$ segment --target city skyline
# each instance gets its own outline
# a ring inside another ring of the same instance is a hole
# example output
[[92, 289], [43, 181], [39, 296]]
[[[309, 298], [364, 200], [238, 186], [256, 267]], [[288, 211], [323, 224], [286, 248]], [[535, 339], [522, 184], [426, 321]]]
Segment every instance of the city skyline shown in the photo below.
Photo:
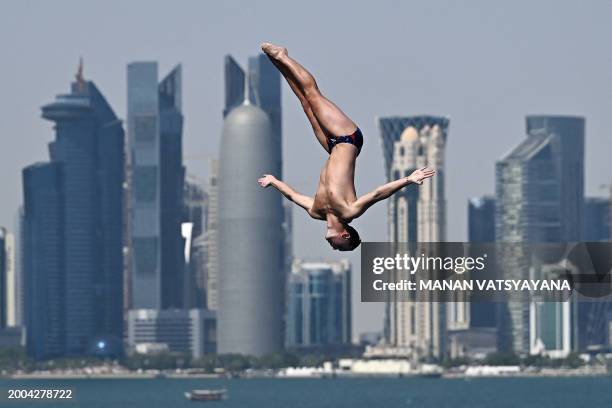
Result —
[[[377, 9], [364, 10], [357, 4], [347, 11], [348, 17], [375, 25], [356, 33], [339, 33], [333, 20], [341, 10], [340, 5], [326, 5], [327, 16], [316, 13], [323, 5], [314, 4], [302, 21], [280, 20], [273, 10], [261, 11], [245, 2], [237, 14], [232, 6], [193, 7], [189, 14], [179, 10], [151, 10], [153, 18], [142, 21], [141, 34], [130, 32], [140, 6], [127, 4], [115, 24], [90, 39], [73, 34], [77, 30], [88, 31], [87, 19], [77, 17], [85, 11], [72, 7], [70, 14], [58, 4], [40, 6], [38, 12], [30, 16], [28, 7], [15, 5], [0, 26], [5, 39], [20, 37], [20, 41], [6, 44], [7, 56], [1, 83], [11, 97], [0, 102], [0, 106], [7, 115], [0, 128], [3, 140], [11, 140], [11, 148], [0, 151], [0, 170], [10, 179], [18, 179], [21, 167], [44, 158], [49, 125], [38, 119], [37, 108], [58, 91], [72, 73], [80, 52], [85, 54], [85, 77], [95, 79], [122, 118], [126, 107], [124, 70], [126, 62], [143, 59], [159, 59], [165, 72], [170, 61], [180, 61], [185, 67], [186, 164], [199, 176], [205, 179], [207, 162], [202, 156], [216, 156], [220, 137], [222, 101], [221, 58], [229, 51], [240, 57], [254, 54], [260, 41], [271, 39], [286, 44], [290, 51], [312, 66], [325, 90], [360, 123], [367, 140], [357, 168], [357, 190], [365, 191], [385, 179], [374, 119], [378, 115], [427, 113], [447, 115], [452, 119], [454, 136], [448, 147], [448, 167], [452, 169], [447, 182], [449, 209], [449, 240], [464, 240], [466, 236], [465, 199], [493, 192], [493, 163], [522, 138], [523, 118], [530, 113], [545, 112], [586, 116], [589, 125], [586, 134], [586, 191], [588, 195], [604, 195], [599, 186], [610, 181], [610, 170], [605, 154], [610, 127], [608, 89], [612, 79], [612, 66], [597, 49], [605, 49], [605, 39], [611, 36], [606, 16], [610, 15], [610, 5], [600, 3], [588, 8], [551, 3], [529, 4], [529, 14], [519, 5], [492, 6], [484, 2], [468, 7], [441, 2], [425, 5], [381, 4]], [[284, 157], [288, 164], [284, 170], [287, 179], [304, 191], [312, 192], [323, 160], [297, 103], [286, 102], [284, 122]], [[322, 235], [322, 227], [296, 215], [294, 252], [325, 258], [337, 257], [312, 237]], [[385, 240], [384, 206], [377, 206], [358, 225], [366, 240]], [[20, 200], [20, 183], [6, 184], [7, 196], [0, 206], [0, 224], [11, 230]], [[355, 304], [355, 311], [364, 317], [356, 325], [357, 331], [381, 328], [381, 308]], [[323, 19], [322, 30], [307, 38], [300, 33], [303, 24], [313, 15]], [[25, 14], [30, 22], [48, 30], [44, 37], [21, 34], [27, 25], [19, 26]], [[167, 19], [184, 21], [172, 36], [159, 29]], [[433, 14], [438, 20], [436, 33], [426, 29]], [[106, 7], [91, 5], [97, 15], [107, 15]], [[234, 18], [232, 25], [219, 24], [227, 14]], [[35, 77], [39, 83], [35, 88], [23, 84]], [[554, 22], [549, 16], [550, 7], [556, 9]], [[358, 276], [357, 258], [351, 258]], [[404, 15], [413, 16], [407, 26]], [[352, 62], [353, 69], [347, 70], [347, 62]], [[513, 30], [519, 22], [523, 30]]]

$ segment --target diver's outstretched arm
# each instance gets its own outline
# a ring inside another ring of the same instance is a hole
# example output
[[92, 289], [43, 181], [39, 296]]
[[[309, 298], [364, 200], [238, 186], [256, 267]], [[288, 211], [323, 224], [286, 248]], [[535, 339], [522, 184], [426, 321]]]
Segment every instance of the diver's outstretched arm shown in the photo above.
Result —
[[275, 176], [266, 174], [258, 180], [258, 184], [262, 187], [272, 186], [285, 196], [288, 200], [293, 202], [307, 211], [311, 218], [322, 219], [311, 211], [313, 205], [314, 199], [308, 196], [299, 193], [287, 184], [282, 181], [278, 180]]
[[428, 167], [423, 167], [423, 168], [416, 170], [409, 176], [387, 183], [360, 197], [350, 206], [348, 218], [354, 219], [360, 216], [372, 205], [389, 197], [404, 187], [411, 184], [422, 184], [424, 180], [435, 175], [435, 169]]

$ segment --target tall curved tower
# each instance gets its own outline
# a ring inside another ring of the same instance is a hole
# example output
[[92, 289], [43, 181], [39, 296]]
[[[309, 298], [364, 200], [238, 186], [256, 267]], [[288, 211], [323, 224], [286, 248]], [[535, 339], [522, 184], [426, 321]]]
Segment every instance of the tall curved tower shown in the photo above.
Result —
[[[417, 116], [398, 116], [379, 118], [379, 125], [385, 162], [385, 170], [389, 182], [409, 175], [416, 169], [426, 166], [433, 167], [438, 174], [418, 188], [404, 188], [388, 200], [389, 241], [396, 243], [410, 243], [409, 247], [411, 251], [417, 251], [418, 243], [435, 242], [442, 242], [446, 240], [446, 201], [444, 192], [445, 176], [445, 146], [448, 133], [449, 119], [441, 116], [421, 115]], [[405, 299], [396, 295], [391, 295], [387, 304], [385, 316], [385, 338], [390, 345], [407, 351], [418, 359], [429, 360], [441, 360], [445, 357], [446, 344], [446, 305], [429, 296]]]
[[283, 211], [280, 194], [272, 189], [262, 190], [255, 181], [261, 174], [280, 174], [281, 154], [270, 118], [262, 109], [251, 104], [247, 91], [244, 103], [229, 112], [224, 123], [219, 164], [219, 221], [218, 225], [219, 265], [218, 347], [218, 353], [236, 353], [259, 356], [282, 349], [282, 329], [284, 282], [282, 250], [283, 241], [282, 226]]

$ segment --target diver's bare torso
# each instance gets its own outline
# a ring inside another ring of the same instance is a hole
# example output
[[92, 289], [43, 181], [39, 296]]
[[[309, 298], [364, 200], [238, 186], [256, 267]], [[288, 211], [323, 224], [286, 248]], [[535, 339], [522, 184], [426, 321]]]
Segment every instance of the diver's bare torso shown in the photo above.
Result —
[[387, 198], [397, 191], [412, 183], [421, 184], [423, 180], [434, 175], [436, 170], [425, 167], [416, 170], [409, 176], [389, 182], [362, 196], [357, 199], [354, 183], [356, 158], [363, 145], [363, 136], [361, 131], [353, 121], [332, 102], [322, 95], [314, 78], [305, 68], [289, 56], [286, 48], [264, 42], [262, 49], [285, 78], [290, 87], [300, 101], [318, 142], [330, 155], [321, 172], [319, 185], [314, 198], [297, 192], [286, 183], [269, 174], [265, 174], [256, 181], [264, 188], [272, 185], [288, 199], [307, 211], [310, 216], [316, 219], [325, 220], [327, 224], [325, 239], [336, 250], [353, 250], [361, 243], [359, 233], [347, 223], [359, 217], [373, 204]]
[[354, 184], [355, 167], [358, 151], [356, 147], [347, 143], [343, 143], [335, 146], [332, 150], [327, 161], [321, 171], [319, 183], [314, 199], [312, 207], [308, 212], [314, 218], [324, 220], [327, 218], [327, 214], [332, 213], [347, 223], [352, 220], [345, 217], [351, 204], [357, 200]]

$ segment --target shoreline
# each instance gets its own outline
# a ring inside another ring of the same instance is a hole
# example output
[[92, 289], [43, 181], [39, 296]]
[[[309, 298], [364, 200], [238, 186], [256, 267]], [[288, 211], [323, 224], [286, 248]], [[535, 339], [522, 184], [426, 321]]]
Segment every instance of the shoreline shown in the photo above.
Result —
[[459, 379], [468, 380], [484, 378], [571, 378], [594, 377], [608, 377], [612, 374], [599, 372], [582, 372], [552, 371], [550, 372], [523, 372], [510, 374], [488, 375], [468, 375], [461, 373], [445, 373], [438, 377], [413, 375], [387, 374], [351, 374], [308, 376], [259, 376], [231, 377], [215, 374], [207, 374], [145, 373], [96, 374], [38, 373], [16, 374], [0, 377], [3, 380], [87, 380], [110, 379], [114, 380], [165, 379], [253, 379], [263, 378], [283, 380], [300, 379], [318, 379], [322, 380], [339, 379], [379, 379], [383, 378], [424, 379], [430, 378], [437, 379]]

